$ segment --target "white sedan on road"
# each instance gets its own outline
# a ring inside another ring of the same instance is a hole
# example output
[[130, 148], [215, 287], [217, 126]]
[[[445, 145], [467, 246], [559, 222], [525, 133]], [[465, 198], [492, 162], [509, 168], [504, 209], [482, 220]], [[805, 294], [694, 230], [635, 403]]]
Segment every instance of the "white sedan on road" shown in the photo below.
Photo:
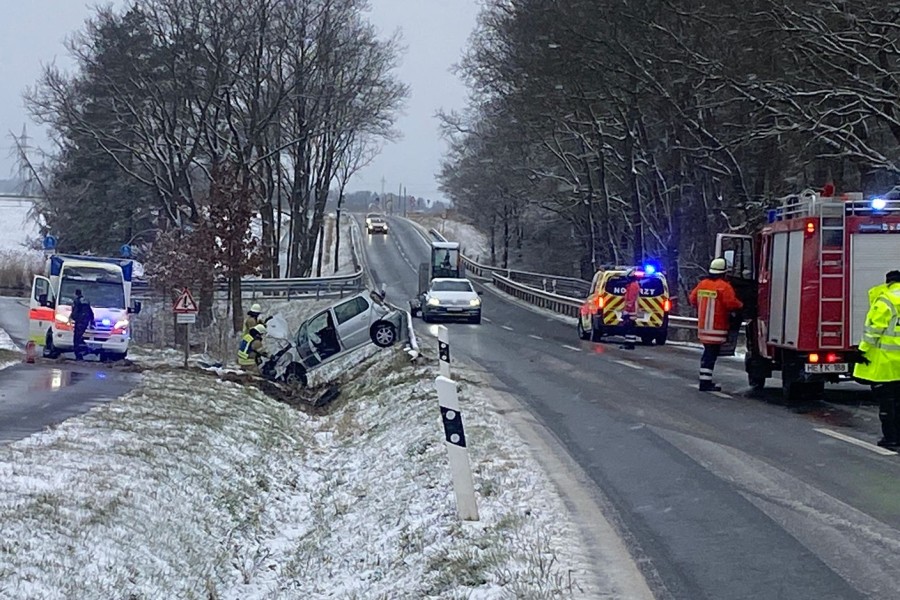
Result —
[[431, 281], [430, 286], [421, 299], [421, 309], [422, 317], [425, 322], [430, 322], [442, 319], [465, 319], [472, 323], [480, 324], [481, 320], [481, 303], [480, 292], [476, 291], [469, 280], [462, 278], [436, 278]]

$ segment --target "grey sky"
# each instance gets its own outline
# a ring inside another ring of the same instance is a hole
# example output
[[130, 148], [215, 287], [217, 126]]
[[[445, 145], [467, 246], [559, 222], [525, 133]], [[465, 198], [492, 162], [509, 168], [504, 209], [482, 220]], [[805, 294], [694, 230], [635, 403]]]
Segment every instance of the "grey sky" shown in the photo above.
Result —
[[[381, 190], [381, 180], [384, 176], [386, 190], [396, 192], [399, 184], [405, 184], [409, 193], [418, 196], [439, 197], [434, 177], [444, 150], [434, 115], [437, 110], [463, 108], [467, 92], [462, 84], [449, 70], [463, 52], [477, 14], [477, 0], [372, 0], [371, 21], [386, 34], [401, 28], [407, 50], [399, 71], [400, 78], [411, 86], [411, 97], [398, 124], [404, 138], [386, 147], [380, 156], [351, 182], [350, 190], [362, 189]], [[6, 178], [14, 170], [14, 160], [9, 156], [11, 144], [8, 132], [20, 133], [25, 122], [38, 145], [50, 149], [46, 138], [27, 118], [21, 100], [22, 91], [37, 79], [42, 65], [55, 60], [61, 66], [70, 66], [63, 44], [67, 35], [78, 29], [91, 13], [90, 4], [77, 0], [0, 0], [0, 178]]]

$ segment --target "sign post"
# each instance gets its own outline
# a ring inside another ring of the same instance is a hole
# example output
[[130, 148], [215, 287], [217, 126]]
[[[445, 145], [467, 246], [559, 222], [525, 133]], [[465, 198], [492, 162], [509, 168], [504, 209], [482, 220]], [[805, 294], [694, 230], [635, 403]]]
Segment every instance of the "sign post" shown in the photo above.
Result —
[[176, 323], [185, 325], [184, 336], [184, 368], [188, 367], [190, 325], [196, 321], [196, 316], [199, 311], [198, 305], [192, 296], [188, 288], [184, 288], [178, 298], [173, 305], [173, 312], [176, 317]]

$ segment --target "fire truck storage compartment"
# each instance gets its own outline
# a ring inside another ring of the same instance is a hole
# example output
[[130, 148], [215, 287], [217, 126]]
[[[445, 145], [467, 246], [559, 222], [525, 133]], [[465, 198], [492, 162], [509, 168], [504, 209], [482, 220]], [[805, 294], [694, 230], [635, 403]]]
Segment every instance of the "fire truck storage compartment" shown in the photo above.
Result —
[[804, 244], [804, 231], [799, 231], [773, 233], [770, 306], [777, 307], [770, 316], [769, 331], [769, 343], [779, 345], [797, 347], [799, 336], [801, 305], [801, 288]]
[[884, 282], [886, 272], [900, 268], [900, 234], [880, 233], [854, 233], [851, 237], [851, 260], [850, 277], [851, 283], [850, 316], [851, 345], [858, 345], [861, 339], [869, 306], [868, 289]]

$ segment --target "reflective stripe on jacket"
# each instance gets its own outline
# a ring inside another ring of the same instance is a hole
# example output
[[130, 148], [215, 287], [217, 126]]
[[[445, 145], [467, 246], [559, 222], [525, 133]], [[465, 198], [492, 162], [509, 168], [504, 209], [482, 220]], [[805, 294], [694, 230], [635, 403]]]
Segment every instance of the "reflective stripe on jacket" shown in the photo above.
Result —
[[698, 308], [698, 337], [702, 344], [724, 344], [727, 340], [729, 321], [729, 313], [740, 309], [744, 306], [737, 297], [733, 288], [727, 281], [721, 278], [708, 278], [702, 280], [691, 292], [689, 297], [691, 305]]
[[261, 341], [256, 339], [249, 333], [242, 336], [239, 345], [237, 355], [239, 365], [244, 366], [255, 365], [257, 362], [257, 358], [260, 354], [260, 350], [262, 346]]
[[251, 329], [257, 325], [262, 322], [258, 317], [253, 317], [249, 315], [243, 320], [243, 328], [242, 332], [244, 335], [248, 334]]
[[858, 347], [865, 355], [870, 364], [855, 364], [853, 376], [872, 382], [887, 382], [900, 381], [900, 284], [889, 285], [872, 303], [867, 314], [862, 339]]

